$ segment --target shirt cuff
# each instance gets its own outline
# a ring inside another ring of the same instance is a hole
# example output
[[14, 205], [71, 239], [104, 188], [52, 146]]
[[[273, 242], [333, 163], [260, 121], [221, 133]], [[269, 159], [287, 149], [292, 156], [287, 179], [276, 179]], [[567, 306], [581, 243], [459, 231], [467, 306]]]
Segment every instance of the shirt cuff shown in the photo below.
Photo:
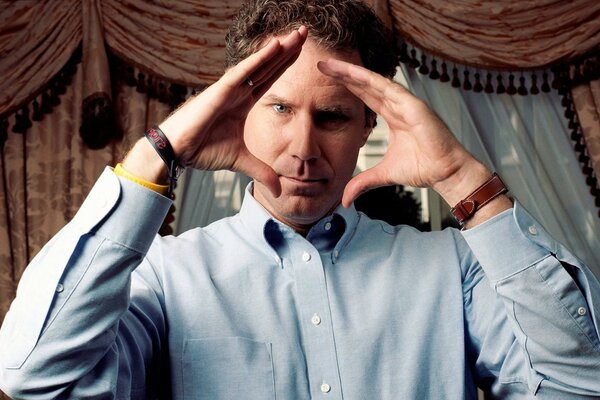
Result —
[[76, 215], [72, 222], [85, 232], [94, 232], [111, 240], [144, 254], [146, 253], [165, 218], [172, 203], [170, 199], [138, 184], [116, 175], [111, 168], [107, 167], [94, 186]]
[[536, 263], [542, 259], [557, 251], [558, 244], [544, 229], [519, 203], [515, 201], [514, 207], [501, 213], [487, 221], [471, 229], [463, 230], [462, 234], [484, 270], [491, 281], [499, 281], [520, 271]]

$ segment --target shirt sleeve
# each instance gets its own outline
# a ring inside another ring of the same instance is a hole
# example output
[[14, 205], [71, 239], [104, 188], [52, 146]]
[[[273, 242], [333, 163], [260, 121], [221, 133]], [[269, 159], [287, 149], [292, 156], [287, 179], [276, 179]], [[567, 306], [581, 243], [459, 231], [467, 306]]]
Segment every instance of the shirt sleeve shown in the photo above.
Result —
[[492, 376], [488, 388], [496, 398], [513, 398], [508, 394], [525, 388], [540, 398], [598, 398], [600, 394], [600, 341], [598, 335], [599, 322], [600, 284], [591, 271], [562, 245], [551, 238], [541, 225], [516, 202], [515, 207], [472, 229], [461, 232], [480, 264], [470, 278], [472, 286], [466, 308], [468, 326], [477, 354], [476, 366], [480, 381]]
[[[149, 349], [159, 342], [164, 323], [160, 305], [160, 286], [150, 272], [131, 284], [131, 273], [143, 260], [171, 204], [169, 199], [115, 175], [108, 167], [97, 182], [74, 218], [43, 248], [26, 269], [20, 281], [16, 296], [6, 316], [0, 331], [0, 387], [8, 394], [17, 398], [116, 398], [121, 391], [143, 393], [145, 389], [133, 379], [147, 368]], [[130, 294], [133, 289], [137, 294], [137, 303], [130, 306]]]

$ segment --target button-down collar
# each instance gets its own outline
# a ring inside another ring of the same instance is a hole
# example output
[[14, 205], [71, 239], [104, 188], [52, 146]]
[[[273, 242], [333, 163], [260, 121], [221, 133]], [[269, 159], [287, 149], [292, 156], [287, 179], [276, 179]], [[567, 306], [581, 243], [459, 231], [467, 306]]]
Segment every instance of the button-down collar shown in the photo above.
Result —
[[[297, 234], [293, 229], [275, 219], [252, 195], [252, 182], [246, 189], [244, 199], [240, 211], [239, 216], [243, 223], [250, 231], [253, 237], [261, 237], [275, 253], [276, 257], [283, 267], [282, 259], [287, 255], [287, 241]], [[331, 253], [332, 263], [338, 258], [354, 232], [360, 217], [353, 205], [347, 209], [339, 205], [333, 213], [324, 217], [311, 228], [306, 238], [320, 253]]]

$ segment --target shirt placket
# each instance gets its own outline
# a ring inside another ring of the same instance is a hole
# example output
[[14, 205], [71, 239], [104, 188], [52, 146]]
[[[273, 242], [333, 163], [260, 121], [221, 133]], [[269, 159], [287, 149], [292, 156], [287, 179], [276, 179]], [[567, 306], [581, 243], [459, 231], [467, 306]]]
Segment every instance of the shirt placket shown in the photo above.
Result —
[[311, 397], [317, 399], [342, 399], [342, 393], [328, 294], [324, 269], [321, 257], [316, 249], [305, 241], [293, 251], [291, 255], [298, 288], [297, 295], [301, 310], [301, 324], [305, 341], [305, 352], [311, 393]]

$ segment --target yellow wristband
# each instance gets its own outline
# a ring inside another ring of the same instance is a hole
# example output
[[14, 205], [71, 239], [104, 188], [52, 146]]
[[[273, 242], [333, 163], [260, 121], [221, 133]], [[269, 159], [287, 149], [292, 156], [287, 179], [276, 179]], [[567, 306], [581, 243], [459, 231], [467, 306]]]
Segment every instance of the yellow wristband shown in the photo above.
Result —
[[133, 182], [150, 189], [165, 196], [169, 188], [169, 185], [161, 185], [147, 181], [132, 174], [124, 168], [119, 162], [114, 169], [115, 174]]

